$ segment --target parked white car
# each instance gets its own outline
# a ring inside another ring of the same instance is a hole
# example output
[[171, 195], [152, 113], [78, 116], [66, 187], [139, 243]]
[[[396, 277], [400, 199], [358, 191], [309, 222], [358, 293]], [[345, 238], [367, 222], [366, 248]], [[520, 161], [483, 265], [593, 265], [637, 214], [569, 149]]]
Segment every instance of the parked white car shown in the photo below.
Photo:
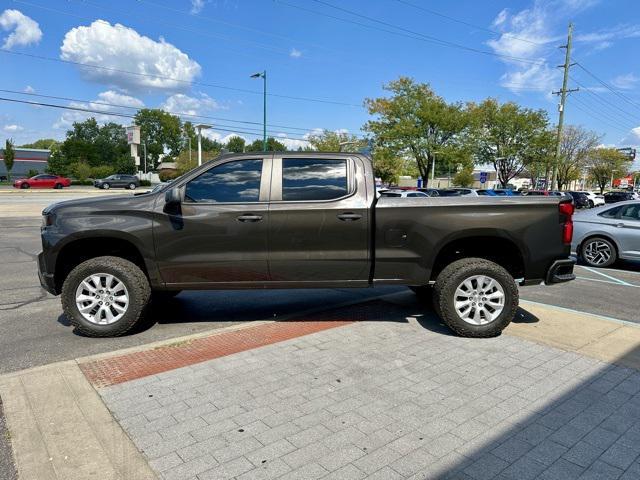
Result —
[[581, 193], [587, 196], [589, 203], [590, 208], [596, 207], [600, 206], [605, 205], [605, 201], [603, 195], [598, 194], [594, 192], [584, 191], [578, 191], [578, 193]]
[[462, 188], [454, 187], [449, 189], [455, 191], [459, 192], [461, 196], [479, 196], [479, 195], [476, 189], [466, 188]]
[[409, 190], [385, 190], [380, 192], [380, 196], [391, 197], [404, 198], [425, 197], [430, 197], [427, 194], [419, 191]]

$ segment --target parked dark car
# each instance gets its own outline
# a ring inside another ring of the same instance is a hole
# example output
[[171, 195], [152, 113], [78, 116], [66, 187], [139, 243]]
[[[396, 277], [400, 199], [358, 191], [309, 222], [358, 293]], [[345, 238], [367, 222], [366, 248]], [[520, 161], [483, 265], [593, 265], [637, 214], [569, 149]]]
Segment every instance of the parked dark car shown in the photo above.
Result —
[[103, 179], [98, 179], [94, 180], [94, 187], [103, 189], [116, 188], [125, 188], [133, 190], [140, 186], [140, 181], [138, 177], [134, 175], [115, 174], [110, 176]]
[[635, 198], [633, 192], [621, 191], [612, 191], [604, 194], [604, 199], [606, 204], [615, 203], [623, 201], [634, 200]]
[[588, 196], [583, 193], [574, 191], [565, 192], [573, 198], [575, 207], [579, 209], [586, 208], [590, 208], [590, 204]]
[[41, 174], [28, 178], [15, 180], [13, 184], [14, 188], [26, 189], [31, 188], [48, 188], [61, 189], [65, 187], [69, 187], [71, 183], [70, 179], [60, 176], [49, 174]]
[[138, 323], [150, 299], [169, 297], [183, 290], [368, 287], [385, 284], [410, 286], [419, 296], [435, 303], [437, 313], [452, 330], [466, 337], [488, 337], [497, 335], [514, 319], [518, 306], [518, 285], [553, 284], [572, 280], [574, 263], [570, 257], [573, 205], [569, 198], [513, 198], [509, 203], [493, 197], [407, 198], [380, 197], [376, 194], [372, 159], [362, 154], [346, 153], [295, 152], [255, 153], [224, 155], [190, 171], [156, 193], [77, 199], [51, 205], [43, 211], [42, 241], [43, 252], [38, 255], [39, 279], [46, 290], [61, 297], [64, 315], [80, 334], [101, 337], [126, 334]]

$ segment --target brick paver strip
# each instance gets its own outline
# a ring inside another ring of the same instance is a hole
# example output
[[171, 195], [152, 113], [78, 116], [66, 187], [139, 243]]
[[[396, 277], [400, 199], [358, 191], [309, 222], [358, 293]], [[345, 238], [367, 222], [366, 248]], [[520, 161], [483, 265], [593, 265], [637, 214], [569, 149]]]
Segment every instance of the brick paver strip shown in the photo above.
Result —
[[92, 384], [99, 388], [117, 384], [178, 368], [295, 338], [363, 320], [377, 320], [383, 318], [387, 310], [392, 307], [384, 302], [375, 300], [349, 307], [312, 315], [304, 319], [297, 319], [260, 325], [227, 332], [217, 333], [207, 337], [161, 347], [98, 360], [80, 364], [81, 369]]

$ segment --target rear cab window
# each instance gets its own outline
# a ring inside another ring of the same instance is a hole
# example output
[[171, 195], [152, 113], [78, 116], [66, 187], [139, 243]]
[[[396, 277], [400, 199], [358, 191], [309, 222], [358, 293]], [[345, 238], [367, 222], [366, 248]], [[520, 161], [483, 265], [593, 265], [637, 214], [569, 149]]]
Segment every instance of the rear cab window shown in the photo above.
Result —
[[302, 158], [282, 158], [282, 201], [324, 201], [335, 200], [346, 196], [351, 193], [349, 178], [349, 164], [347, 159], [324, 159]]

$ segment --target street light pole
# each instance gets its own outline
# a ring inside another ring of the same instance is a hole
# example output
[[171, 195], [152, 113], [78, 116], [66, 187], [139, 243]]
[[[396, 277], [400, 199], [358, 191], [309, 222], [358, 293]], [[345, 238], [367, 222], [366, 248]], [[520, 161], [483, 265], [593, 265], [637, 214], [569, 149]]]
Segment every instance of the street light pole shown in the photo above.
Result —
[[266, 129], [267, 117], [267, 73], [265, 69], [263, 72], [259, 72], [254, 74], [249, 77], [252, 78], [263, 78], [263, 151], [267, 152], [267, 133]]

